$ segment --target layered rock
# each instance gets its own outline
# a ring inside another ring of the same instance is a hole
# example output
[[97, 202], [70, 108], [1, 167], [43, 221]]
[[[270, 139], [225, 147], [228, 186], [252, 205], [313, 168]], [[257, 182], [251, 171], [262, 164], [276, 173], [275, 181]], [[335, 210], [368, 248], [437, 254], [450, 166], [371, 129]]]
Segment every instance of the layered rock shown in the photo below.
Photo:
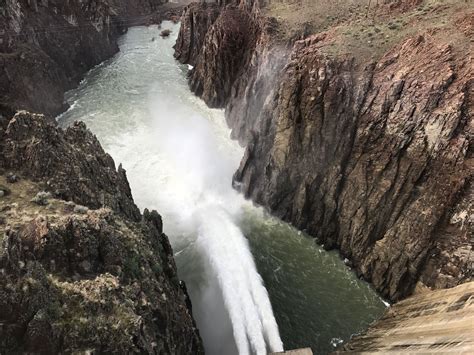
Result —
[[242, 70], [249, 65], [261, 29], [260, 24], [246, 8], [254, 3], [247, 3], [237, 1], [224, 1], [217, 4], [195, 3], [188, 6], [183, 13], [180, 33], [175, 48], [175, 57], [183, 63], [191, 64], [195, 67], [189, 74], [189, 81], [191, 90], [205, 101], [209, 107], [224, 107], [230, 99], [232, 86], [237, 79], [242, 76]]
[[[203, 350], [200, 338], [191, 315], [190, 302], [178, 277], [171, 247], [167, 238], [163, 233], [161, 217], [156, 211], [145, 211], [142, 217], [133, 201], [123, 168], [116, 170], [112, 159], [104, 152], [93, 135], [81, 123], [63, 131], [43, 116], [20, 111], [0, 129], [0, 187], [9, 193], [0, 195], [0, 324], [0, 353], [67, 353], [74, 352], [176, 354], [202, 354]], [[5, 177], [6, 171], [15, 173], [19, 178]]]
[[[358, 70], [352, 58], [331, 59], [317, 51], [321, 38], [317, 36], [296, 44], [278, 92], [258, 120], [261, 124], [236, 175], [236, 180], [242, 184], [242, 191], [257, 202], [270, 208], [276, 215], [315, 236], [328, 247], [336, 247], [357, 266], [359, 273], [372, 282], [383, 295], [395, 301], [411, 293], [428, 259], [438, 260], [433, 250], [443, 231], [442, 221], [449, 216], [462, 194], [468, 192], [473, 173], [471, 136], [472, 132], [471, 107], [472, 83], [469, 76], [473, 63], [454, 57], [449, 46], [440, 46], [427, 34], [406, 41], [385, 55], [377, 65]], [[466, 216], [459, 221], [451, 243], [466, 250], [465, 258], [452, 261], [457, 264], [450, 287], [471, 277], [469, 234], [473, 223], [467, 219], [473, 207], [469, 203], [458, 210]]]
[[[255, 41], [238, 47], [244, 54], [240, 69], [232, 70], [236, 74], [231, 81], [219, 64], [228, 57], [227, 48], [215, 39], [215, 32], [224, 33], [227, 27], [219, 25], [219, 18], [205, 31], [200, 32], [199, 41], [187, 41], [187, 53], [198, 56], [191, 59], [197, 65], [190, 75], [191, 88], [209, 104], [226, 108], [226, 116], [234, 137], [248, 147], [234, 181], [247, 197], [270, 209], [272, 213], [314, 236], [328, 248], [338, 247], [345, 258], [351, 259], [358, 273], [373, 284], [386, 297], [396, 301], [409, 295], [419, 280], [433, 288], [451, 287], [472, 278], [472, 178], [474, 170], [472, 162], [472, 115], [473, 69], [472, 56], [462, 54], [459, 48], [443, 40], [438, 30], [431, 29], [400, 41], [379, 58], [347, 53], [334, 55], [333, 49], [341, 35], [336, 28], [297, 42], [289, 52], [284, 44], [275, 44], [274, 22], [236, 1], [222, 8], [220, 17], [234, 7], [245, 12], [259, 30]], [[454, 37], [466, 45], [462, 49], [472, 54], [472, 12], [457, 20]], [[401, 13], [420, 2], [386, 1], [388, 7]], [[200, 27], [198, 22], [181, 30]], [[442, 7], [431, 11], [438, 13], [448, 10]], [[198, 66], [205, 57], [205, 65]]]
[[86, 71], [118, 52], [117, 39], [129, 26], [160, 21], [165, 12], [160, 6], [168, 0], [143, 0], [139, 1], [109, 0], [66, 1], [52, 0], [47, 1], [27, 0], [0, 0], [0, 80], [2, 84], [0, 88], [0, 111], [24, 109], [54, 116], [64, 110], [63, 93], [77, 85]]

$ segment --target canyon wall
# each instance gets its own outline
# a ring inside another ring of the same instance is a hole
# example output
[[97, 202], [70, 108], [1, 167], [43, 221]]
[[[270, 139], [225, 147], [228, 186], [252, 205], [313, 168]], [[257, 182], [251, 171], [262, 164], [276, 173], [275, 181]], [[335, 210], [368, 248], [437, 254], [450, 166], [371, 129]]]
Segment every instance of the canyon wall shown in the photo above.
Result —
[[88, 70], [118, 52], [117, 39], [129, 26], [159, 22], [166, 12], [161, 6], [168, 0], [145, 0], [135, 1], [113, 0], [89, 0], [85, 1], [75, 0], [66, 1], [60, 0], [0, 0], [0, 89], [0, 113], [16, 112], [19, 108], [55, 116], [66, 108], [63, 102], [64, 92], [76, 86]]
[[[248, 149], [235, 176], [235, 184], [247, 196], [279, 217], [312, 235], [328, 248], [338, 248], [352, 263], [360, 276], [371, 282], [382, 295], [392, 300], [399, 300], [411, 294], [419, 281], [432, 288], [451, 287], [472, 279], [473, 188], [471, 183], [474, 171], [472, 156], [473, 70], [472, 47], [474, 14], [472, 8], [455, 11], [445, 6], [430, 9], [434, 17], [444, 12], [449, 15], [451, 37], [445, 38], [442, 30], [430, 27], [429, 21], [423, 31], [416, 14], [406, 36], [391, 41], [389, 46], [374, 48], [370, 40], [365, 51], [338, 50], [341, 24], [309, 36], [302, 32], [303, 40], [278, 40], [279, 30], [275, 19], [269, 18], [245, 2], [234, 1], [224, 7], [209, 21], [197, 4], [185, 9], [181, 36], [191, 38], [177, 44], [177, 53], [189, 53], [179, 60], [196, 65], [190, 74], [190, 87], [211, 106], [226, 107], [226, 117], [235, 137]], [[387, 10], [404, 17], [422, 2], [387, 1]], [[243, 27], [224, 26], [230, 12], [246, 19]], [[203, 16], [187, 16], [191, 10]], [[252, 27], [251, 36], [245, 34]]]
[[191, 305], [183, 283], [179, 281], [171, 247], [167, 237], [163, 232], [161, 218], [157, 212], [145, 210], [142, 216], [133, 201], [125, 172], [120, 166], [116, 169], [113, 159], [104, 152], [95, 136], [81, 123], [76, 123], [65, 130], [58, 128], [53, 120], [41, 115], [20, 111], [13, 118], [0, 118], [0, 353], [43, 353], [47, 354], [88, 352], [103, 353], [202, 354], [203, 349], [200, 337], [191, 314]]

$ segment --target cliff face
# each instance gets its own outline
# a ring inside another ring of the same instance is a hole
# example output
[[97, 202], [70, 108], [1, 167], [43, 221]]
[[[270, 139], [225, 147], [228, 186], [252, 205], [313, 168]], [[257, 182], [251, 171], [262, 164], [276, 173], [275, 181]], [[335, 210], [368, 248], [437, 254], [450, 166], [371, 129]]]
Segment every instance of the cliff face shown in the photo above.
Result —
[[[456, 202], [471, 190], [469, 184], [473, 172], [470, 137], [472, 133], [471, 107], [472, 83], [468, 75], [472, 72], [472, 62], [455, 59], [449, 47], [437, 44], [430, 35], [409, 39], [388, 53], [375, 65], [358, 70], [353, 59], [330, 59], [318, 53], [319, 36], [297, 43], [283, 74], [282, 84], [260, 120], [261, 124], [236, 175], [236, 181], [242, 182], [242, 191], [257, 202], [268, 207], [278, 216], [309, 232], [329, 247], [338, 247], [344, 255], [350, 258], [364, 277], [372, 282], [382, 294], [392, 299], [399, 299], [412, 291], [443, 229], [443, 218], [452, 219], [449, 215], [469, 210], [469, 205], [455, 208]], [[469, 244], [467, 230], [473, 226], [460, 220], [454, 236], [458, 248]], [[465, 279], [469, 263], [466, 258], [456, 267], [450, 287]]]
[[[473, 10], [455, 11], [448, 7], [427, 8], [418, 14], [414, 3], [387, 1], [389, 9], [405, 20], [406, 37], [384, 35], [393, 25], [381, 21], [371, 36], [365, 51], [352, 46], [361, 36], [350, 37], [345, 48], [339, 48], [358, 24], [367, 21], [364, 16], [296, 42], [291, 50], [275, 41], [279, 29], [259, 11], [239, 7], [260, 28], [255, 44], [239, 46], [246, 60], [234, 80], [223, 80], [232, 90], [217, 90], [225, 76], [210, 63], [211, 58], [218, 62], [228, 54], [216, 44], [188, 50], [199, 55], [193, 62], [206, 58], [207, 66], [196, 66], [191, 75], [191, 87], [196, 77], [211, 84], [196, 93], [206, 98], [217, 92], [225, 97], [217, 102], [226, 107], [226, 116], [234, 135], [247, 149], [234, 181], [246, 195], [278, 216], [314, 236], [328, 248], [338, 247], [346, 258], [351, 259], [358, 273], [373, 284], [386, 297], [395, 300], [408, 296], [419, 280], [431, 287], [452, 287], [473, 277], [471, 253], [473, 176], [472, 144], [473, 124], [472, 119], [473, 69], [472, 54]], [[216, 20], [201, 44], [227, 29]], [[444, 14], [452, 27], [442, 29], [429, 27], [440, 15]], [[455, 40], [448, 40], [442, 34], [447, 30]], [[426, 17], [428, 22], [420, 25], [420, 19]]]
[[118, 51], [117, 39], [129, 26], [159, 21], [164, 13], [160, 6], [167, 0], [144, 0], [131, 2], [122, 0], [89, 0], [85, 1], [75, 0], [66, 1], [58, 0], [41, 1], [35, 0], [1, 0], [0, 5], [0, 80], [2, 84], [0, 88], [0, 110], [5, 112], [25, 109], [54, 116], [64, 110], [63, 97], [64, 92], [77, 85], [87, 70], [107, 59]]
[[190, 73], [189, 80], [191, 90], [205, 101], [209, 107], [222, 107], [226, 105], [231, 95], [231, 89], [237, 79], [242, 76], [242, 72], [249, 64], [261, 30], [259, 22], [248, 9], [254, 3], [244, 1], [239, 5], [238, 1], [225, 1], [218, 4], [194, 3], [184, 9], [180, 33], [175, 47], [176, 51], [175, 57], [183, 63], [191, 64], [195, 67]]
[[101, 353], [122, 352], [136, 352], [154, 354], [203, 354], [200, 337], [191, 315], [190, 304], [183, 284], [179, 281], [171, 247], [162, 230], [161, 218], [156, 211], [145, 211], [142, 217], [134, 203], [124, 170], [115, 168], [113, 160], [102, 149], [97, 140], [80, 122], [64, 131], [43, 116], [21, 111], [11, 119], [2, 119], [0, 126], [0, 278], [0, 353], [62, 353], [91, 351]]

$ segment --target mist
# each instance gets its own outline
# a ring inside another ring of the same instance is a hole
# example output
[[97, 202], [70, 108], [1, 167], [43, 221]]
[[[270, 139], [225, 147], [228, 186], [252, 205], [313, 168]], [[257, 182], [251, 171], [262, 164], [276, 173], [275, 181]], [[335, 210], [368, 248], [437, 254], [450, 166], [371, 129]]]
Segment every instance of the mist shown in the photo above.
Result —
[[[209, 354], [265, 354], [269, 351], [281, 351], [283, 347], [266, 289], [257, 270], [247, 241], [236, 223], [246, 202], [231, 186], [232, 176], [243, 153], [241, 148], [234, 142], [227, 141], [229, 134], [218, 139], [217, 132], [224, 130], [213, 127], [212, 122], [186, 107], [177, 105], [163, 97], [150, 97], [150, 111], [153, 117], [152, 137], [160, 137], [155, 140], [156, 148], [164, 159], [167, 178], [162, 181], [166, 186], [166, 193], [159, 193], [159, 211], [165, 211], [166, 231], [177, 247], [176, 254], [178, 265], [182, 266], [180, 256], [184, 257], [187, 267], [179, 267], [180, 271], [196, 267], [206, 276], [193, 274], [192, 270], [180, 274], [186, 281], [192, 298], [195, 316]], [[222, 111], [212, 111], [224, 121]]]
[[93, 70], [78, 90], [68, 96], [73, 108], [59, 118], [63, 125], [79, 118], [87, 123], [116, 161], [121, 162], [126, 170], [136, 203], [141, 208], [156, 209], [163, 217], [165, 231], [172, 244], [180, 278], [186, 282], [193, 306], [193, 312], [207, 355], [260, 354], [284, 349], [266, 289], [256, 268], [247, 240], [237, 225], [244, 207], [251, 205], [232, 189], [232, 176], [239, 164], [243, 151], [236, 142], [230, 139], [230, 131], [226, 124], [223, 111], [210, 109], [190, 92], [186, 80], [187, 67], [178, 65], [174, 59], [172, 46], [179, 26], [164, 21], [162, 28], [172, 29], [172, 35], [167, 40], [156, 35], [160, 31], [157, 27], [131, 29], [123, 39], [120, 53], [107, 65]]

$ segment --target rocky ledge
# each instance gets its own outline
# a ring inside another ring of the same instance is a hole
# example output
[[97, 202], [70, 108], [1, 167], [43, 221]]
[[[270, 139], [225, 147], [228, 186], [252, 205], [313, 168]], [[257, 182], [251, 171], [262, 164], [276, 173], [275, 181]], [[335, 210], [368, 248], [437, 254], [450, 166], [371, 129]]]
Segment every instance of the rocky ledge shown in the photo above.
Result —
[[[188, 7], [184, 13], [180, 37], [189, 39], [177, 43], [177, 58], [196, 65], [190, 74], [190, 87], [211, 106], [225, 107], [227, 120], [234, 135], [247, 150], [235, 177], [235, 184], [248, 197], [267, 208], [274, 214], [313, 236], [327, 248], [338, 248], [343, 256], [349, 259], [359, 275], [372, 283], [383, 296], [395, 301], [410, 295], [419, 283], [434, 288], [452, 287], [473, 279], [472, 239], [474, 222], [473, 199], [473, 73], [474, 7], [463, 1], [450, 1], [449, 5], [438, 2], [387, 0], [371, 9], [340, 3], [340, 12], [296, 29], [298, 34], [288, 37], [284, 25], [294, 22], [290, 1], [226, 1], [211, 12], [202, 4]], [[305, 12], [312, 13], [308, 20], [319, 17], [324, 1], [306, 2], [298, 15], [304, 18]], [[225, 26], [226, 18], [245, 18], [244, 27]]]
[[170, 244], [163, 232], [161, 218], [157, 212], [145, 210], [142, 216], [132, 199], [125, 172], [120, 166], [117, 170], [111, 157], [103, 151], [94, 135], [80, 122], [64, 131], [43, 116], [22, 111], [9, 119], [3, 117], [0, 126], [0, 353], [74, 353], [78, 352], [172, 354], [203, 354], [203, 347], [191, 314], [190, 303], [183, 284], [179, 281]]

